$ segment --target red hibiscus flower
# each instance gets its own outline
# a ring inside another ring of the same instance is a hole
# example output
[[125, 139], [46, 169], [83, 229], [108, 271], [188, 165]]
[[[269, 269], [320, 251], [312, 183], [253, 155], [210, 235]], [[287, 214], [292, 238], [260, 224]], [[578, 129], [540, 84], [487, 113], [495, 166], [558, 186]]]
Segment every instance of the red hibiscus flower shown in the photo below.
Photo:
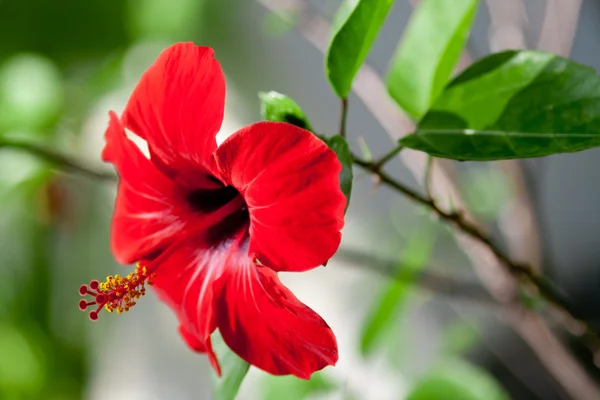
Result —
[[[120, 177], [112, 225], [111, 248], [117, 260], [125, 264], [137, 263], [137, 268], [130, 275], [109, 277], [105, 283], [94, 281], [81, 287], [80, 294], [94, 296], [92, 301], [81, 300], [79, 308], [95, 307], [89, 317], [95, 321], [101, 308], [119, 313], [128, 310], [145, 291], [145, 284], [152, 284], [159, 297], [173, 309], [180, 322], [180, 333], [187, 344], [196, 351], [207, 353], [214, 368], [220, 373], [220, 367], [211, 347], [210, 334], [218, 328], [226, 344], [247, 362], [275, 375], [291, 374], [308, 379], [312, 373], [336, 362], [338, 357], [335, 336], [323, 319], [294, 296], [278, 279], [278, 271], [305, 271], [321, 265], [335, 253], [340, 243], [345, 200], [339, 186], [340, 165], [335, 154], [319, 139], [309, 132], [286, 123], [260, 122], [241, 129], [218, 146], [215, 137], [222, 123], [225, 98], [225, 81], [219, 64], [213, 57], [213, 49], [183, 43], [167, 48], [145, 73], [132, 95], [121, 118], [111, 112], [102, 159], [113, 163]], [[151, 157], [146, 157], [124, 132], [125, 127], [147, 141]]]

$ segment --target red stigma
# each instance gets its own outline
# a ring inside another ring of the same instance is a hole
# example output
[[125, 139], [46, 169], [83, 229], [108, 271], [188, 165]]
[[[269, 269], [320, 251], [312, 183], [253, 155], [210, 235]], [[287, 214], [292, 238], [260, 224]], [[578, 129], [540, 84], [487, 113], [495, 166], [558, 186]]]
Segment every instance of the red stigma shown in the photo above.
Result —
[[96, 309], [89, 313], [90, 320], [95, 321], [98, 319], [98, 314], [103, 308], [112, 313], [114, 310], [118, 314], [129, 311], [129, 309], [135, 305], [137, 299], [145, 294], [145, 283], [152, 284], [150, 279], [155, 274], [149, 274], [146, 268], [138, 264], [135, 271], [124, 277], [117, 275], [107, 277], [106, 281], [102, 283], [96, 280], [90, 281], [88, 285], [83, 285], [78, 289], [81, 296], [91, 295], [94, 301], [79, 300], [79, 306], [80, 310], [84, 311], [90, 306], [97, 305]]

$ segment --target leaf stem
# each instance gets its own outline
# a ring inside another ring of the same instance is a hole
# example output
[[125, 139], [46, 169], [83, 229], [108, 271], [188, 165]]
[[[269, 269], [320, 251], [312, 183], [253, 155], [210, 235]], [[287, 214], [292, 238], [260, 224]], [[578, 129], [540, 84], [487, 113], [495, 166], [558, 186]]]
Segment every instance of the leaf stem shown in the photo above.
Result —
[[59, 153], [52, 150], [31, 142], [5, 138], [0, 138], [0, 148], [10, 148], [24, 151], [41, 158], [53, 165], [62, 169], [79, 173], [93, 179], [105, 181], [116, 181], [117, 177], [114, 173], [106, 171], [97, 170], [90, 166], [86, 166], [83, 162]]
[[343, 137], [347, 136], [346, 135], [346, 125], [348, 109], [348, 99], [346, 98], [342, 98], [341, 101], [341, 113], [340, 122], [339, 135]]

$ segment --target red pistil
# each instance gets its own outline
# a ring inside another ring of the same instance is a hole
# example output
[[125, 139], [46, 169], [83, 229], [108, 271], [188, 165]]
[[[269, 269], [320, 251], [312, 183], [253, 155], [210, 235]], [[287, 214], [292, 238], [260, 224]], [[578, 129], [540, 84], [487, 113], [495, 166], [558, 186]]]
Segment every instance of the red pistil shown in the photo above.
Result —
[[136, 304], [136, 300], [145, 294], [145, 284], [153, 285], [151, 279], [155, 274], [149, 274], [146, 268], [138, 264], [133, 272], [124, 277], [117, 275], [113, 276], [109, 276], [105, 282], [101, 283], [96, 280], [92, 280], [88, 285], [83, 285], [78, 289], [81, 296], [92, 295], [93, 301], [80, 300], [79, 304], [79, 308], [83, 311], [92, 306], [97, 305], [96, 309], [89, 313], [89, 318], [93, 321], [98, 320], [98, 314], [103, 307], [109, 312], [116, 311], [117, 315], [127, 311]]

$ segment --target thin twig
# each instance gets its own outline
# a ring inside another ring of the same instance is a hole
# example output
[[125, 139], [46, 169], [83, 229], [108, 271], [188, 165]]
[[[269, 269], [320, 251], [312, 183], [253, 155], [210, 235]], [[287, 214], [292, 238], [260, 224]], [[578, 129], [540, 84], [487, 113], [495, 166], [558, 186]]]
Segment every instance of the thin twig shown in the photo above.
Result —
[[402, 274], [402, 272], [411, 267], [400, 265], [395, 261], [383, 259], [352, 248], [341, 248], [336, 252], [335, 259], [367, 270], [376, 272], [385, 277], [393, 279], [399, 282], [414, 284], [420, 288], [433, 294], [447, 297], [452, 299], [472, 302], [489, 307], [498, 307], [499, 305], [485, 290], [480, 284], [475, 281], [470, 280], [432, 271], [431, 268], [426, 267], [412, 274]]
[[419, 203], [429, 208], [443, 220], [451, 223], [469, 236], [486, 245], [503, 264], [507, 267], [511, 274], [523, 282], [533, 285], [543, 298], [579, 321], [586, 334], [593, 338], [598, 336], [595, 331], [557, 288], [548, 280], [538, 275], [527, 265], [515, 262], [511, 259], [486, 235], [476, 226], [465, 219], [460, 212], [448, 212], [441, 209], [435, 201], [407, 187], [384, 172], [379, 170], [375, 164], [366, 162], [353, 154], [354, 164], [376, 175], [379, 181]]
[[343, 98], [342, 100], [341, 98], [341, 115], [340, 122], [339, 135], [343, 137], [347, 136], [346, 135], [346, 127], [348, 108], [348, 100], [347, 98]]
[[431, 183], [432, 177], [433, 166], [434, 158], [430, 155], [429, 154], [427, 161], [427, 163], [425, 172], [424, 187], [428, 198], [432, 199]]
[[79, 173], [95, 180], [112, 181], [117, 181], [117, 176], [113, 173], [106, 171], [97, 170], [90, 166], [85, 165], [82, 161], [75, 159], [34, 143], [14, 139], [2, 138], [0, 141], [0, 148], [8, 148], [21, 150], [39, 157], [48, 162], [54, 166], [64, 170], [68, 170]]
[[375, 165], [378, 170], [380, 170], [383, 168], [385, 164], [397, 155], [405, 148], [403, 145], [399, 145], [380, 158], [379, 161], [375, 162]]

